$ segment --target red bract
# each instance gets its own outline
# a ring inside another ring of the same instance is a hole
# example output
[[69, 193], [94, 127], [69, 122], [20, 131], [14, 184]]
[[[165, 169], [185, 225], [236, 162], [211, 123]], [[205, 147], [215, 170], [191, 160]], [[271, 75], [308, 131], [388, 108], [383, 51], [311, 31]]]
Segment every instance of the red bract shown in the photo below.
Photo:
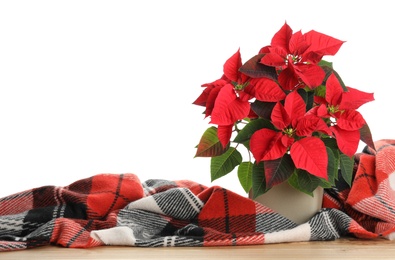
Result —
[[228, 126], [233, 124], [237, 121], [247, 117], [250, 111], [250, 105], [248, 101], [253, 97], [244, 91], [248, 86], [248, 77], [238, 71], [242, 65], [240, 51], [238, 50], [232, 57], [228, 59], [224, 65], [224, 78], [229, 82], [219, 90], [211, 115], [211, 119], [210, 123], [220, 125]]
[[242, 119], [247, 117], [251, 112], [249, 100], [254, 97], [244, 90], [252, 89], [248, 81], [249, 77], [238, 71], [242, 64], [240, 52], [239, 49], [235, 54], [230, 57], [225, 63], [223, 68], [224, 74], [222, 78], [211, 83], [203, 85], [206, 88], [196, 101], [193, 104], [202, 105], [206, 107], [205, 116], [211, 116], [211, 123], [222, 127], [218, 132], [218, 136], [224, 148], [229, 143], [233, 124]]
[[250, 85], [254, 87], [251, 90], [253, 95], [254, 95], [257, 100], [269, 102], [277, 102], [285, 99], [286, 95], [285, 93], [277, 83], [271, 79], [265, 78], [264, 77], [260, 78], [250, 79]]
[[211, 114], [211, 119], [210, 123], [220, 125], [229, 125], [233, 124], [238, 120], [245, 118], [248, 114], [250, 110], [250, 106], [248, 100], [244, 100], [238, 96], [234, 90], [234, 88], [231, 84], [227, 84], [220, 90], [216, 99], [215, 104], [213, 110]]
[[218, 128], [218, 133], [217, 131], [218, 138], [221, 143], [223, 147], [226, 147], [229, 142], [230, 141], [233, 128], [233, 124], [229, 125], [219, 125]]
[[256, 131], [251, 137], [250, 145], [251, 151], [257, 161], [275, 160], [281, 157], [289, 150], [291, 157], [295, 164], [295, 167], [309, 171], [311, 174], [325, 178], [327, 177], [326, 169], [328, 161], [326, 154], [326, 149], [324, 143], [318, 138], [312, 136], [313, 132], [320, 132], [329, 133], [328, 128], [324, 121], [316, 116], [306, 114], [306, 105], [300, 95], [296, 92], [292, 92], [286, 97], [284, 107], [279, 101], [274, 108], [271, 117], [273, 125], [278, 129], [276, 130], [266, 129], [266, 128]]
[[347, 91], [344, 91], [339, 81], [334, 74], [331, 74], [326, 81], [326, 94], [324, 99], [316, 99], [321, 103], [315, 110], [317, 116], [335, 119], [332, 123], [331, 129], [337, 141], [340, 150], [345, 154], [352, 157], [357, 150], [360, 138], [360, 133], [359, 131], [366, 123], [363, 117], [356, 109], [360, 107], [361, 105], [374, 100], [373, 93], [368, 93], [347, 87]]
[[281, 86], [286, 90], [292, 90], [296, 88], [301, 88], [307, 86], [312, 89], [320, 85], [325, 77], [325, 73], [322, 68], [318, 65], [324, 55], [335, 55], [344, 42], [313, 30], [303, 35], [300, 31], [294, 33], [286, 22], [281, 29], [272, 37], [271, 45], [261, 49], [259, 53], [265, 53], [260, 62], [268, 66], [276, 67], [279, 72], [279, 76], [278, 80]]
[[221, 88], [227, 84], [229, 83], [227, 81], [223, 79], [219, 79], [211, 83], [207, 83], [202, 85], [202, 87], [206, 87], [205, 88], [201, 94], [193, 103], [193, 104], [206, 107], [205, 108], [205, 116], [207, 117], [211, 115], [212, 110], [213, 110], [216, 99]]

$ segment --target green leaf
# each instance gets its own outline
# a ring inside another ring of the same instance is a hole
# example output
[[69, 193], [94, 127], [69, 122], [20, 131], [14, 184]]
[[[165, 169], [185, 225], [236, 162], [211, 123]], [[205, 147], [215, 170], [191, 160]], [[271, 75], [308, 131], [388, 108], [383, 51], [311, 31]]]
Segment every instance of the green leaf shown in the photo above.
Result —
[[341, 174], [343, 178], [350, 187], [351, 187], [353, 178], [354, 158], [352, 156], [350, 159], [350, 157], [342, 153], [340, 155], [340, 166]]
[[321, 85], [317, 87], [314, 90], [315, 96], [316, 96], [320, 97], [325, 98], [326, 92], [326, 86]]
[[[340, 158], [340, 151], [334, 138], [324, 138], [323, 140], [326, 146], [328, 155], [328, 167], [331, 166], [331, 168], [328, 168], [328, 179], [330, 183], [334, 184], [334, 180], [338, 180], [339, 164]], [[331, 153], [332, 154], [329, 154], [328, 149], [330, 149]], [[330, 175], [334, 173], [333, 177]], [[331, 171], [332, 168], [332, 173]]]
[[290, 156], [289, 154], [285, 154], [284, 156], [280, 158], [275, 160], [265, 161], [264, 164], [264, 168], [266, 183], [266, 188], [270, 188], [287, 180], [292, 174], [295, 168], [293, 161]]
[[362, 128], [360, 130], [360, 140], [362, 141], [371, 148], [375, 150], [376, 150], [375, 147], [372, 136], [370, 129], [368, 125], [369, 124], [364, 124]]
[[319, 178], [320, 184], [319, 182], [319, 186], [325, 189], [333, 188], [336, 185], [334, 184], [333, 184], [326, 180], [321, 178]]
[[332, 74], [334, 70], [333, 67], [333, 63], [322, 60], [319, 63], [319, 64], [324, 71], [325, 72], [325, 76], [324, 81], [322, 85], [325, 85], [325, 83], [328, 77]]
[[303, 89], [298, 89], [297, 91], [300, 96], [301, 96], [304, 101], [304, 102], [306, 105], [306, 111], [310, 110], [312, 108], [314, 100], [314, 91], [307, 91]]
[[238, 170], [238, 175], [239, 181], [244, 190], [248, 193], [252, 187], [252, 178], [253, 166], [254, 164], [250, 162], [243, 162], [239, 165]]
[[224, 148], [220, 142], [217, 135], [217, 128], [213, 126], [207, 129], [203, 134], [199, 143], [197, 146], [197, 151], [195, 155], [195, 157], [213, 157], [221, 155], [229, 148], [229, 146]]
[[251, 104], [251, 109], [260, 117], [269, 120], [271, 119], [271, 114], [276, 102], [268, 102], [256, 100]]
[[320, 178], [310, 174], [306, 171], [301, 169], [297, 169], [294, 174], [292, 174], [288, 180], [288, 182], [291, 186], [300, 191], [312, 196], [315, 189], [319, 186], [320, 182]]
[[250, 148], [250, 140], [249, 140], [247, 141], [246, 141], [242, 143], [246, 148], [249, 152]]
[[219, 178], [224, 176], [232, 171], [237, 166], [242, 162], [242, 157], [239, 151], [233, 147], [230, 147], [225, 153], [219, 156], [213, 157], [211, 160], [211, 181], [213, 181]]
[[328, 61], [322, 59], [318, 64], [319, 66], [324, 67], [333, 68], [333, 64], [332, 62], [328, 62]]
[[336, 183], [335, 182], [338, 178], [339, 161], [334, 154], [334, 153], [331, 148], [327, 147], [326, 147], [328, 158], [328, 165], [327, 169], [328, 173], [328, 182], [332, 184]]
[[272, 126], [272, 124], [267, 120], [259, 118], [259, 119], [252, 120], [242, 128], [235, 138], [234, 141], [234, 142], [239, 143], [243, 143], [247, 141], [251, 138], [252, 134], [256, 132], [258, 130], [264, 128], [271, 128]]
[[333, 73], [336, 77], [338, 80], [344, 91], [347, 91], [347, 88], [344, 83], [340, 76], [333, 68], [333, 64], [330, 62], [324, 61], [326, 60], [321, 60], [319, 64], [324, 71], [326, 75], [324, 80], [323, 85], [327, 84], [326, 83], [327, 78]]
[[348, 91], [348, 90], [345, 84], [339, 74], [334, 70], [333, 71], [333, 72], [338, 80], [344, 91]]
[[253, 165], [252, 180], [252, 198], [254, 199], [259, 196], [263, 194], [267, 191], [266, 186], [265, 176], [264, 169], [264, 164], [265, 163], [261, 162], [257, 164], [256, 163]]
[[242, 65], [239, 69], [239, 71], [248, 76], [254, 78], [258, 78], [265, 77], [270, 79], [277, 80], [277, 76], [276, 69], [273, 67], [267, 66], [261, 63], [260, 62], [260, 61], [265, 54], [258, 54], [250, 59]]
[[323, 138], [322, 141], [324, 142], [325, 146], [326, 146], [332, 149], [333, 150], [339, 150], [337, 144], [337, 142], [335, 138]]

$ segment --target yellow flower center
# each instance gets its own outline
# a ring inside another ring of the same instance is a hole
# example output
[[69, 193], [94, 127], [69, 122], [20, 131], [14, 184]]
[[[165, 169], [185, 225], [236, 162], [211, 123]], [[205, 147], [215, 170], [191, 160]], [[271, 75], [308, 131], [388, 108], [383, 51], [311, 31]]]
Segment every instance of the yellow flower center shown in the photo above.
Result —
[[234, 82], [233, 83], [234, 88], [236, 91], [240, 91], [244, 90], [244, 89], [249, 83], [250, 82], [246, 82], [242, 84]]
[[293, 127], [289, 127], [284, 129], [283, 128], [283, 133], [289, 137], [292, 137], [295, 133], [295, 129], [291, 128]]
[[302, 57], [298, 55], [288, 54], [287, 55], [285, 61], [285, 62], [287, 66], [290, 60], [293, 64], [296, 64], [300, 62], [301, 62], [302, 58]]
[[238, 85], [234, 86], [235, 90], [239, 91], [243, 90], [244, 87], [243, 84], [236, 84]]
[[328, 105], [327, 109], [330, 114], [332, 114], [336, 113], [340, 111], [339, 108], [339, 107], [337, 104], [336, 106], [332, 105]]

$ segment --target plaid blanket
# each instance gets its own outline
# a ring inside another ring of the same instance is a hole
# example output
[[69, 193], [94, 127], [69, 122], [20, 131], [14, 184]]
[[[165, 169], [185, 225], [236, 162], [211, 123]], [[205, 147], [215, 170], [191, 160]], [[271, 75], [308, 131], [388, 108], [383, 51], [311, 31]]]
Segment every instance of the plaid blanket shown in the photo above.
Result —
[[383, 238], [395, 239], [395, 140], [381, 140], [375, 143], [376, 150], [366, 148], [362, 153], [355, 156], [355, 174], [353, 184], [351, 189], [340, 180], [336, 187], [325, 191], [322, 209], [306, 223], [298, 225], [267, 207], [219, 186], [208, 187], [192, 181], [186, 180], [175, 181], [159, 179], [153, 179], [141, 182], [135, 174], [100, 174], [84, 179], [78, 180], [65, 187], [46, 186], [20, 192], [0, 199], [0, 251], [18, 250], [47, 245], [55, 245], [74, 248], [87, 248], [106, 245], [121, 245], [141, 247], [250, 245], [299, 241], [333, 240], [343, 236], [352, 236], [363, 239]]

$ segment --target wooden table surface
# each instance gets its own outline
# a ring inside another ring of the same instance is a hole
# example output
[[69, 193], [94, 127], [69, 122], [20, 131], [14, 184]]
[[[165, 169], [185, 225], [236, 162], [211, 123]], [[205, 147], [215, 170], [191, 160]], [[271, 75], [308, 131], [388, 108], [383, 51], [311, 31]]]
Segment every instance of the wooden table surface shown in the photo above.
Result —
[[105, 246], [87, 249], [79, 249], [63, 248], [55, 246], [47, 246], [39, 248], [10, 252], [0, 252], [0, 260], [23, 259], [37, 259], [41, 260], [52, 259], [149, 259], [236, 259], [305, 259], [333, 260], [344, 259], [373, 259], [377, 260], [386, 259], [395, 259], [395, 241], [381, 240], [367, 240], [347, 239], [344, 238], [333, 241], [329, 241], [286, 243], [249, 246], [207, 247], [145, 248], [126, 247], [114, 246]]

